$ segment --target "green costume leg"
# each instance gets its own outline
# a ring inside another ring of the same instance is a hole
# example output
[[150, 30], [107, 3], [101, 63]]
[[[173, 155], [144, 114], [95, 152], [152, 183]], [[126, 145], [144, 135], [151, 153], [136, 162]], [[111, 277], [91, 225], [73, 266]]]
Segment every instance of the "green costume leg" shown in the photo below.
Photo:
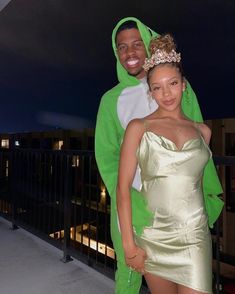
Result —
[[124, 253], [122, 245], [121, 237], [120, 232], [118, 227], [117, 216], [116, 203], [112, 203], [111, 206], [111, 235], [116, 255], [117, 255], [117, 270], [115, 274], [115, 293], [118, 294], [137, 294], [139, 293], [142, 281], [141, 275], [138, 273], [133, 271], [130, 277], [130, 270], [128, 266], [127, 267], [124, 258]]
[[115, 288], [115, 293], [118, 294], [139, 294], [142, 281], [141, 276], [140, 274], [136, 272], [132, 272], [131, 277], [130, 283], [128, 283], [129, 271], [129, 267], [128, 267], [124, 264], [120, 262], [117, 263], [118, 268], [115, 275], [115, 279], [116, 283]]

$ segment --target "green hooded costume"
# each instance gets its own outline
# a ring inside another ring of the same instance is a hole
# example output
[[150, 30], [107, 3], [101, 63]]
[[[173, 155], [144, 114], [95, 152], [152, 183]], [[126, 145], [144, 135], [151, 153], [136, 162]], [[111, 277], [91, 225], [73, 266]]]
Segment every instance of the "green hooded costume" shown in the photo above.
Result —
[[[112, 42], [114, 53], [117, 59], [117, 72], [119, 83], [113, 88], [104, 94], [101, 100], [97, 117], [96, 131], [95, 136], [95, 151], [96, 159], [101, 176], [106, 186], [111, 198], [111, 235], [115, 251], [117, 256], [116, 289], [115, 293], [123, 293], [134, 294], [138, 293], [141, 285], [141, 275], [133, 271], [130, 284], [129, 279], [130, 272], [125, 262], [118, 222], [116, 203], [116, 188], [118, 172], [120, 148], [125, 130], [125, 128], [130, 120], [139, 117], [143, 117], [156, 110], [146, 106], [148, 100], [146, 88], [141, 81], [128, 74], [126, 70], [120, 63], [116, 51], [115, 39], [118, 28], [124, 23], [128, 21], [134, 21], [137, 25], [148, 54], [148, 47], [151, 37], [158, 35], [151, 30], [137, 19], [133, 17], [128, 17], [121, 20], [116, 26], [113, 31], [112, 38]], [[203, 182], [203, 186], [205, 205], [208, 215], [209, 226], [212, 227], [219, 215], [223, 206], [223, 201], [216, 196], [222, 193], [222, 189], [212, 160], [210, 160], [207, 165], [204, 171]], [[132, 213], [133, 225], [137, 234], [141, 234], [143, 228], [151, 223], [152, 215], [147, 209], [145, 200], [134, 184], [131, 191], [132, 203]], [[188, 82], [187, 88], [184, 92], [182, 100], [182, 107], [185, 114], [194, 121], [201, 122], [202, 117], [196, 96]], [[142, 109], [147, 108], [142, 114], [137, 108]]]

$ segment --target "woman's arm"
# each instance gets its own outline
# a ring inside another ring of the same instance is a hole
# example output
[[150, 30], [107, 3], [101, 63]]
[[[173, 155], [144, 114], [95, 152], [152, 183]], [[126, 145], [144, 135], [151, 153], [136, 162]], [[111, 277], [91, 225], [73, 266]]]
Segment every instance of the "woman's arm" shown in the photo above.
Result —
[[137, 149], [140, 143], [144, 130], [144, 126], [142, 121], [138, 120], [133, 120], [127, 127], [121, 149], [119, 167], [117, 190], [117, 206], [118, 214], [123, 246], [126, 260], [126, 263], [130, 266], [141, 272], [142, 272], [144, 268], [145, 252], [135, 244], [132, 223], [132, 215], [131, 200], [130, 191], [136, 170], [137, 166], [137, 159], [136, 155]]

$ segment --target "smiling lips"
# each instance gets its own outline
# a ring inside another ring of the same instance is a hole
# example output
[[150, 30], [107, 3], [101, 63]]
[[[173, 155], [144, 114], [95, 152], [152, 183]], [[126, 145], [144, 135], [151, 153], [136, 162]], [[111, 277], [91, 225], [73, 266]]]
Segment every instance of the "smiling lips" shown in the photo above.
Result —
[[127, 66], [130, 67], [134, 67], [139, 63], [139, 59], [128, 59], [126, 62]]

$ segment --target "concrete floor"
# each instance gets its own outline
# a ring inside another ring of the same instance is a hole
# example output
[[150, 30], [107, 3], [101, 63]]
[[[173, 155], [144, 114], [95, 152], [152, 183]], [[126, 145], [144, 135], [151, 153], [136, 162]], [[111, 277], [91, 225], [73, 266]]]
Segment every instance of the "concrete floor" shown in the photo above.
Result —
[[[62, 251], [58, 249], [25, 230], [21, 228], [13, 231], [11, 228], [11, 223], [0, 216], [0, 294], [110, 294], [114, 293], [114, 281], [76, 259], [67, 263], [63, 263], [61, 259], [63, 255]], [[226, 286], [229, 289], [224, 293], [235, 293], [231, 287], [234, 287], [234, 283]], [[142, 294], [150, 293], [146, 288], [142, 288], [140, 292]]]
[[100, 294], [109, 294], [114, 293], [114, 281], [103, 275], [77, 260], [67, 263], [61, 262], [62, 252], [58, 249], [47, 243], [21, 228], [17, 230], [11, 230], [11, 224], [5, 218], [0, 217], [0, 280], [0, 294]]

